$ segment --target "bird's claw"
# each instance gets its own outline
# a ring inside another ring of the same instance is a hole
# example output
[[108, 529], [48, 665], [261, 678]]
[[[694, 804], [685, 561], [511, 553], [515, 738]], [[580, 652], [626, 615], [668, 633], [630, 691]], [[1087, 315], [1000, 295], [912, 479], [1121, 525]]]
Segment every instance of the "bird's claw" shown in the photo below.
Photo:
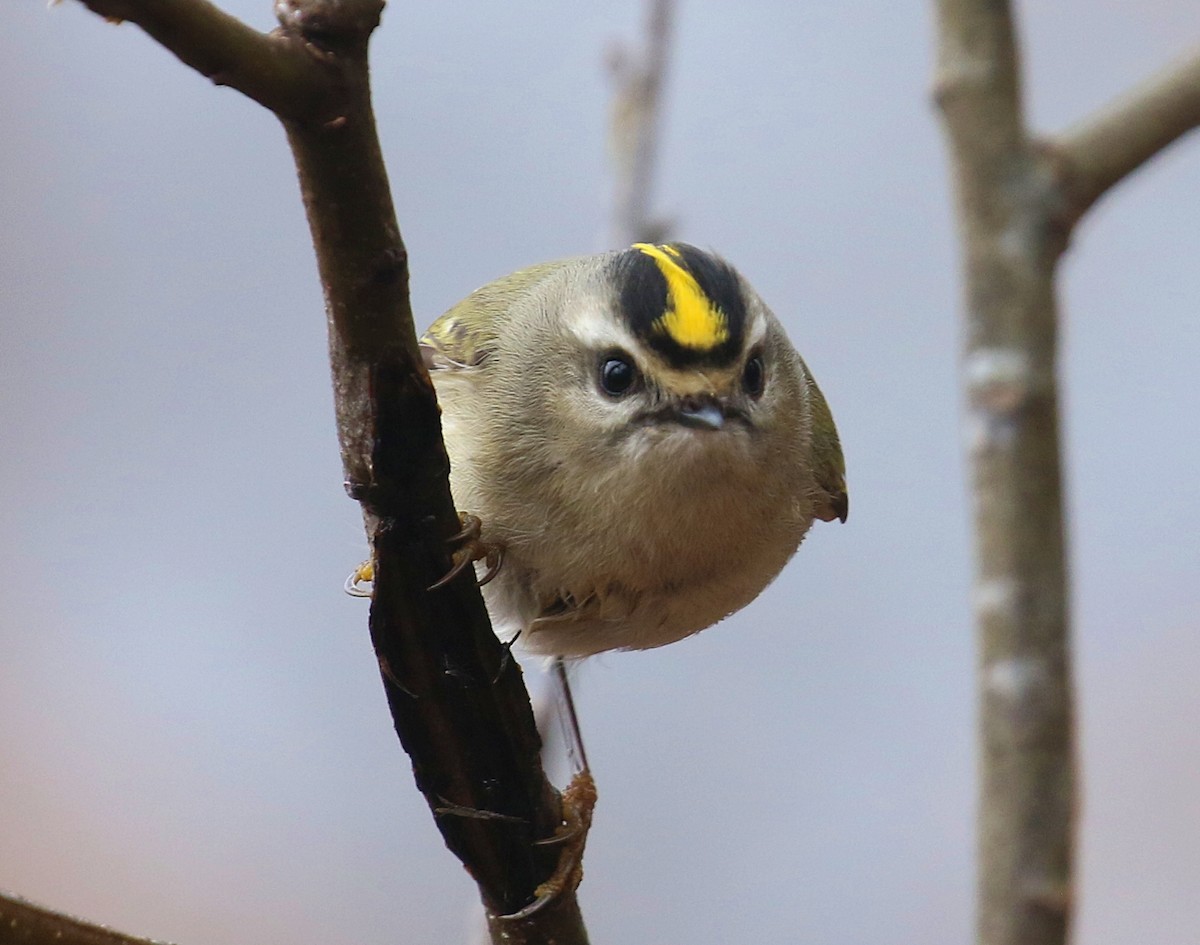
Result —
[[554, 873], [536, 888], [534, 901], [517, 912], [495, 917], [506, 922], [527, 919], [543, 910], [564, 894], [572, 892], [579, 886], [583, 876], [582, 861], [587, 835], [591, 825], [597, 794], [595, 781], [587, 768], [576, 773], [562, 795], [563, 823], [554, 836], [535, 843], [540, 846], [562, 845], [563, 849]]
[[478, 586], [486, 585], [498, 575], [503, 562], [503, 545], [484, 541], [482, 537], [482, 522], [477, 516], [467, 513], [460, 513], [461, 530], [447, 539], [448, 544], [460, 543], [460, 547], [455, 550], [452, 555], [453, 564], [450, 570], [440, 579], [427, 589], [433, 591], [445, 587], [465, 569], [476, 561], [484, 561], [488, 568], [483, 576], [477, 580]]
[[344, 584], [344, 592], [351, 596], [366, 598], [371, 597], [373, 592], [374, 568], [373, 561], [368, 560], [359, 565], [348, 577]]
[[[460, 513], [461, 530], [446, 540], [450, 544], [462, 543], [452, 554], [453, 565], [449, 572], [427, 589], [431, 591], [445, 587], [467, 567], [477, 561], [484, 561], [488, 569], [477, 581], [478, 586], [486, 585], [497, 576], [503, 563], [504, 545], [486, 542], [481, 538], [482, 524], [478, 517], [467, 513]], [[374, 562], [369, 560], [359, 565], [346, 579], [343, 588], [348, 595], [367, 599], [373, 596]]]
[[447, 543], [465, 542], [469, 543], [477, 541], [481, 538], [482, 530], [482, 521], [478, 516], [468, 513], [459, 513], [460, 531], [452, 535], [447, 539]]

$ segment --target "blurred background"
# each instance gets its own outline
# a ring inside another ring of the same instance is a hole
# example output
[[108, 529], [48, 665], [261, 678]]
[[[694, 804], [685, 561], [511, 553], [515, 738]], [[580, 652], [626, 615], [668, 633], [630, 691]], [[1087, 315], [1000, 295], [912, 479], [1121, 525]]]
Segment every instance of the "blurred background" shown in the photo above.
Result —
[[[392, 731], [366, 632], [366, 605], [340, 589], [366, 551], [357, 507], [343, 495], [329, 389], [322, 299], [284, 135], [267, 112], [189, 72], [132, 26], [110, 27], [72, 3], [8, 2], [0, 50], [0, 888], [135, 933], [192, 944], [462, 942], [477, 916], [473, 884], [443, 847]], [[676, 221], [674, 236], [721, 251], [744, 271], [782, 318], [828, 395], [844, 438], [852, 502], [847, 526], [818, 525], [786, 572], [752, 607], [698, 637], [659, 651], [598, 657], [583, 666], [576, 689], [601, 794], [580, 896], [594, 942], [963, 943], [972, 933], [974, 763], [970, 548], [956, 381], [958, 270], [942, 138], [929, 102], [934, 36], [929, 4], [682, 1], [667, 80], [656, 210]], [[1199, 141], [1180, 144], [1106, 199], [1080, 231], [1063, 275], [1063, 358], [1083, 779], [1079, 942], [1173, 945], [1200, 935], [1200, 421]], [[414, 305], [422, 326], [476, 286], [527, 263], [604, 248], [610, 210], [605, 49], [641, 30], [640, 2], [393, 4], [371, 50], [378, 117], [412, 269]], [[1200, 38], [1200, 7], [1180, 0], [1020, 4], [1031, 124], [1056, 130], [1116, 95]], [[223, 7], [263, 29], [273, 25], [267, 0], [223, 0]]]

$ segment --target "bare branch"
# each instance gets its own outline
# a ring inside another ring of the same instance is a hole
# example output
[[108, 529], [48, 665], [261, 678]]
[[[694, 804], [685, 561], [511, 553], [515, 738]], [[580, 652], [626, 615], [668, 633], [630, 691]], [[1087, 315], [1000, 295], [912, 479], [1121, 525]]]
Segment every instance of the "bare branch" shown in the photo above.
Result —
[[1065, 210], [1068, 223], [1074, 223], [1108, 190], [1183, 135], [1200, 125], [1200, 52], [1193, 53], [1110, 104], [1074, 127], [1050, 139], [1047, 144], [1062, 167], [1067, 203]]
[[1074, 812], [1073, 733], [1062, 490], [1055, 367], [1056, 332], [1055, 267], [1064, 243], [1055, 178], [1042, 154], [1030, 144], [1022, 122], [1018, 62], [1011, 11], [1002, 0], [938, 0], [939, 50], [937, 96], [951, 144], [966, 276], [964, 364], [969, 450], [974, 490], [976, 545], [975, 604], [979, 651], [980, 749], [978, 940], [982, 945], [1063, 945], [1070, 921]]
[[953, 140], [959, 165], [969, 166], [972, 177], [984, 172], [993, 162], [1011, 160], [1023, 150], [1025, 138], [1022, 115], [1018, 56], [1014, 40], [1013, 25], [1006, 2], [986, 3], [975, 0], [937, 0], [939, 25], [937, 69], [934, 86], [935, 97], [945, 117], [946, 128]]
[[[376, 564], [370, 628], [396, 730], [413, 761], [414, 773], [446, 841], [476, 878], [489, 911], [512, 914], [535, 898], [534, 891], [556, 868], [557, 850], [536, 843], [553, 836], [562, 819], [556, 793], [543, 776], [538, 753], [540, 744], [518, 666], [494, 635], [470, 568], [437, 592], [428, 589], [452, 568], [448, 539], [461, 528], [448, 487], [448, 466], [434, 390], [419, 356], [409, 300], [407, 255], [397, 226], [370, 105], [365, 36], [354, 53], [337, 56], [340, 117], [333, 123], [284, 121], [297, 166], [325, 292], [338, 427], [347, 484], [352, 495], [362, 501]], [[463, 818], [445, 811], [477, 810], [485, 816]]]
[[617, 249], [638, 241], [659, 242], [665, 238], [666, 224], [650, 215], [652, 185], [657, 156], [662, 90], [667, 63], [674, 0], [647, 0], [645, 41], [642, 47], [634, 49], [618, 46], [610, 51], [609, 66], [616, 87], [610, 119], [610, 141], [615, 187], [611, 246]]
[[[204, 0], [79, 0], [91, 10], [111, 20], [133, 22], [189, 66], [218, 84], [233, 87], [281, 116], [308, 114], [322, 103], [329, 83], [313, 51], [279, 33], [262, 34]], [[376, 19], [383, 3], [377, 1]]]
[[[367, 56], [368, 41], [382, 10], [383, 0], [275, 0], [281, 27], [268, 37], [254, 32], [201, 0], [80, 0], [98, 13], [135, 21], [192, 67], [241, 90], [274, 110], [282, 120], [294, 155], [325, 296], [338, 432], [347, 489], [362, 505], [376, 570], [369, 628], [395, 727], [443, 837], [478, 882], [483, 902], [491, 914], [512, 914], [538, 899], [537, 888], [556, 872], [558, 849], [538, 843], [555, 837], [562, 822], [559, 796], [543, 775], [538, 752], [540, 743], [519, 668], [494, 635], [470, 568], [436, 592], [429, 589], [452, 567], [448, 539], [461, 528], [448, 485], [448, 463], [434, 390], [419, 355], [409, 298], [407, 254], [398, 227], [371, 109]], [[586, 943], [573, 889], [520, 925], [521, 942]]]
[[1066, 562], [1056, 383], [1056, 268], [1073, 226], [1104, 192], [1200, 122], [1200, 53], [1192, 56], [1061, 136], [1033, 142], [1022, 123], [1018, 56], [1009, 4], [995, 0], [938, 0], [939, 48], [936, 93], [951, 144], [966, 277], [964, 373], [968, 403], [968, 433], [975, 502], [977, 566], [975, 596], [980, 655], [981, 771], [979, 826], [979, 941], [984, 945], [1060, 945], [1067, 937], [1071, 913], [1075, 775]]
[[163, 945], [149, 940], [128, 936], [103, 926], [91, 924], [32, 904], [22, 899], [0, 895], [0, 945]]

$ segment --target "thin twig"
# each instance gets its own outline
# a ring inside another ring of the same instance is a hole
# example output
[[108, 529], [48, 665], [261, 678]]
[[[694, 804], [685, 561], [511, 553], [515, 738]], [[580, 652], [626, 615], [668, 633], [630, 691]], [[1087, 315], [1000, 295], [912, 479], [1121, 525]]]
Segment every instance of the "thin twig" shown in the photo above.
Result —
[[614, 172], [614, 208], [610, 246], [618, 249], [639, 241], [660, 242], [666, 237], [667, 224], [651, 215], [650, 209], [658, 146], [662, 93], [668, 57], [674, 0], [647, 0], [645, 41], [640, 48], [616, 47], [611, 51], [609, 66], [616, 87], [612, 105], [610, 131], [610, 148]]
[[1066, 211], [1070, 222], [1077, 220], [1108, 190], [1180, 137], [1200, 125], [1200, 52], [1194, 52], [1075, 126], [1050, 139], [1047, 144], [1062, 165], [1062, 173], [1068, 186]]

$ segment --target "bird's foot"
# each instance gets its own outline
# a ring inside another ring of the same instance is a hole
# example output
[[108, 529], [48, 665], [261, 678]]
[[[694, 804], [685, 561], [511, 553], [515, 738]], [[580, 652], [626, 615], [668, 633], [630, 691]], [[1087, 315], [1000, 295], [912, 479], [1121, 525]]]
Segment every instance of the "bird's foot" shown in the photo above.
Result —
[[563, 823], [553, 836], [537, 842], [540, 846], [561, 845], [562, 850], [554, 873], [536, 888], [534, 901], [517, 912], [497, 917], [509, 922], [526, 919], [540, 912], [562, 896], [577, 889], [583, 877], [582, 863], [585, 845], [598, 795], [594, 779], [587, 768], [576, 773], [561, 796]]
[[370, 598], [373, 592], [374, 564], [371, 559], [362, 563], [349, 575], [344, 584], [344, 592], [351, 596], [366, 598]]
[[[498, 574], [503, 561], [503, 544], [485, 542], [481, 537], [482, 523], [478, 517], [467, 513], [460, 513], [461, 530], [446, 540], [448, 544], [460, 543], [458, 548], [452, 553], [452, 566], [449, 572], [427, 589], [431, 591], [439, 589], [447, 585], [463, 570], [476, 561], [486, 561], [487, 571], [477, 581], [479, 587], [487, 584]], [[351, 596], [367, 598], [372, 597], [375, 572], [373, 559], [360, 564], [344, 582], [344, 591]]]
[[469, 513], [459, 513], [461, 530], [447, 539], [447, 543], [460, 545], [452, 554], [453, 565], [446, 575], [429, 587], [430, 591], [437, 590], [447, 585], [465, 568], [477, 561], [484, 561], [487, 566], [486, 573], [476, 581], [479, 586], [487, 585], [498, 574], [503, 562], [504, 547], [501, 543], [487, 542], [482, 537], [482, 522], [478, 517]]

